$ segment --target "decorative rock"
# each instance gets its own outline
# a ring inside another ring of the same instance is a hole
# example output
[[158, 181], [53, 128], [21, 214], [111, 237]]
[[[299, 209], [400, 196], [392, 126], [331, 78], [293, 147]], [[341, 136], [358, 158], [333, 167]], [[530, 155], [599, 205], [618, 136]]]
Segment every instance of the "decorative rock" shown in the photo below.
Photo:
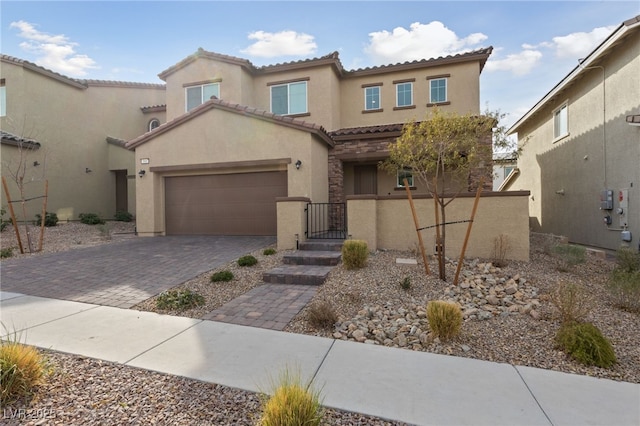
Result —
[[495, 295], [490, 294], [486, 299], [489, 304], [493, 305], [497, 305], [500, 303], [498, 297]]
[[364, 331], [363, 331], [359, 329], [357, 330], [356, 330], [352, 333], [352, 337], [357, 341], [360, 342], [364, 342], [366, 339]]
[[534, 310], [531, 310], [529, 313], [530, 316], [535, 320], [539, 320], [541, 317], [538, 311]]

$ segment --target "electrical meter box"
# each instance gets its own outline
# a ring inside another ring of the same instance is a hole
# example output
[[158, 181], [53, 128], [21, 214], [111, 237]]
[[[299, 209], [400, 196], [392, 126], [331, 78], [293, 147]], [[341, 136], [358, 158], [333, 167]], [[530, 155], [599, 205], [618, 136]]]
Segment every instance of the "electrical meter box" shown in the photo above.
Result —
[[613, 190], [603, 190], [602, 192], [601, 190], [600, 203], [600, 209], [603, 210], [612, 210], [613, 208]]
[[629, 215], [627, 210], [629, 206], [628, 197], [628, 189], [622, 189], [618, 191], [618, 203], [617, 214], [619, 219], [619, 223], [620, 227], [625, 228], [628, 226], [628, 221]]

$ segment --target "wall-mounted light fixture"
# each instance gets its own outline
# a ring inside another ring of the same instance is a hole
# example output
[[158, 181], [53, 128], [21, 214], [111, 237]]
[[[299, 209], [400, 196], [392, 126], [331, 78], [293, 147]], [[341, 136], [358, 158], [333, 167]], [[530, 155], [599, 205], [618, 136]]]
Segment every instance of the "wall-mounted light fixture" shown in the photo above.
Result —
[[147, 172], [143, 169], [141, 169], [138, 173], [139, 177], [142, 178], [146, 173]]
[[37, 161], [34, 161], [33, 164], [34, 167], [36, 167], [40, 165], [41, 164]]
[[301, 160], [297, 160], [295, 164], [296, 169], [300, 169], [300, 168], [302, 164]]
[[559, 195], [563, 195], [564, 197], [565, 193], [565, 190], [563, 189], [561, 189], [554, 192]]
[[85, 167], [85, 173], [90, 173], [93, 171], [87, 167], [86, 169]]

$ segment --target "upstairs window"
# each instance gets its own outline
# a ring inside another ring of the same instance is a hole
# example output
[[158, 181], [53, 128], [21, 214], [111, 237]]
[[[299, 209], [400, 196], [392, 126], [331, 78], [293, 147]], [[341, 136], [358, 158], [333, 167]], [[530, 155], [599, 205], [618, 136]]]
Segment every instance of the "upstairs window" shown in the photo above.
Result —
[[396, 107], [405, 107], [413, 105], [413, 82], [404, 82], [396, 84]]
[[447, 78], [436, 78], [429, 80], [429, 90], [430, 96], [429, 103], [435, 104], [436, 103], [442, 103], [447, 102]]
[[568, 116], [567, 105], [566, 103], [563, 105], [554, 112], [554, 139], [558, 139], [568, 135]]
[[0, 79], [0, 117], [2, 117], [6, 116], [6, 94], [5, 79]]
[[196, 107], [209, 100], [213, 97], [219, 98], [220, 88], [220, 83], [211, 83], [207, 84], [197, 85], [186, 87], [186, 110], [187, 112]]
[[397, 171], [397, 175], [396, 186], [399, 188], [404, 188], [404, 179], [407, 179], [409, 187], [413, 187], [414, 183], [412, 171], [410, 168], [404, 168]]
[[271, 112], [275, 114], [284, 115], [304, 114], [307, 113], [307, 81], [301, 81], [299, 82], [293, 82], [284, 84], [280, 84], [271, 86]]
[[381, 109], [380, 86], [372, 86], [364, 88], [365, 94], [365, 110], [368, 111], [373, 110], [377, 110]]
[[152, 131], [154, 129], [160, 126], [160, 121], [156, 118], [154, 118], [150, 120], [148, 126], [148, 131]]

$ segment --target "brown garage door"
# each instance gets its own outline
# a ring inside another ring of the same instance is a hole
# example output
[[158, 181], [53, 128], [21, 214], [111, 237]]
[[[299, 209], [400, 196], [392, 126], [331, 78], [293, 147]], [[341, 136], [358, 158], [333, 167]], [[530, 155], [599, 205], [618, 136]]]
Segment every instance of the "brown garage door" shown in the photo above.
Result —
[[176, 177], [166, 177], [165, 182], [165, 199], [166, 231], [167, 235], [276, 235], [276, 197], [287, 196], [287, 172], [266, 172]]

